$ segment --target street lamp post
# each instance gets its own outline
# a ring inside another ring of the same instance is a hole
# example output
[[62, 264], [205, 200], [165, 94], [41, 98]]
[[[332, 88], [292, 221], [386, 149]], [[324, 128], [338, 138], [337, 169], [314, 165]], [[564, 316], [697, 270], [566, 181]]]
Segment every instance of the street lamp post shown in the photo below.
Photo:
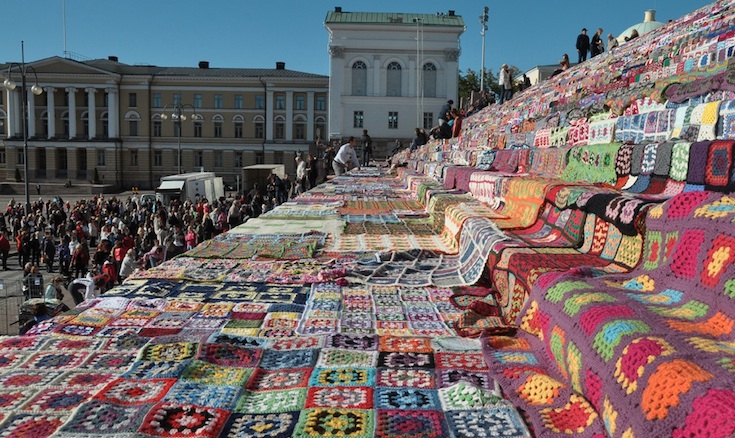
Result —
[[169, 116], [166, 112], [171, 111], [170, 117], [175, 124], [177, 131], [178, 169], [178, 174], [182, 174], [182, 163], [181, 140], [182, 121], [186, 120], [187, 115], [183, 113], [185, 109], [190, 109], [192, 112], [191, 119], [195, 122], [204, 119], [201, 115], [197, 113], [195, 107], [189, 104], [182, 104], [178, 102], [172, 103], [174, 104], [167, 105], [163, 108], [161, 117], [163, 120], [167, 120]]
[[481, 67], [481, 76], [480, 91], [484, 90], [484, 80], [485, 58], [485, 36], [488, 29], [487, 25], [489, 8], [486, 5], [483, 10], [483, 15], [480, 16], [480, 23], [482, 26], [481, 30], [482, 42]]
[[29, 184], [28, 129], [29, 121], [30, 116], [27, 111], [28, 103], [27, 84], [26, 77], [29, 70], [34, 74], [35, 82], [30, 91], [36, 96], [42, 94], [43, 90], [38, 84], [38, 77], [35, 69], [31, 66], [26, 66], [24, 59], [24, 41], [21, 41], [21, 64], [11, 62], [8, 68], [6, 78], [3, 84], [5, 88], [11, 91], [15, 89], [17, 85], [11, 78], [13, 68], [17, 68], [21, 76], [21, 90], [22, 112], [23, 122], [22, 127], [23, 141], [24, 173], [25, 209], [26, 214], [30, 214], [31, 210]]

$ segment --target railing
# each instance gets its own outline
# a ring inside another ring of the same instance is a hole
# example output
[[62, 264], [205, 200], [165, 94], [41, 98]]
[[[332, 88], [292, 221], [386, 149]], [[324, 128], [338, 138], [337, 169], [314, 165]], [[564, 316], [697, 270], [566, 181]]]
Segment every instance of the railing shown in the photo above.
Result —
[[14, 282], [10, 288], [4, 281], [0, 279], [0, 335], [17, 335], [19, 330], [19, 325], [18, 323], [20, 311], [24, 298], [22, 291], [22, 281]]

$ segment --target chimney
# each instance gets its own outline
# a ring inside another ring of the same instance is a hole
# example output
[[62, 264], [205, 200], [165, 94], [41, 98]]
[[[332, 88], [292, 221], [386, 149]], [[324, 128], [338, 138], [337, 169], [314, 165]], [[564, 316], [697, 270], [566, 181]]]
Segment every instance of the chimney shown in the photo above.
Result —
[[276, 70], [285, 70], [285, 62], [276, 62]]
[[108, 56], [108, 59], [109, 61], [118, 62], [118, 57], [116, 56]]
[[655, 10], [646, 10], [644, 13], [644, 22], [651, 22], [655, 21]]
[[335, 7], [335, 12], [337, 13], [341, 13], [342, 11], [342, 7], [338, 6]]
[[209, 67], [209, 62], [207, 61], [200, 61], [198, 65], [199, 68], [202, 69], [208, 69]]
[[448, 12], [448, 16], [455, 16], [455, 11], [453, 10], [449, 10]]

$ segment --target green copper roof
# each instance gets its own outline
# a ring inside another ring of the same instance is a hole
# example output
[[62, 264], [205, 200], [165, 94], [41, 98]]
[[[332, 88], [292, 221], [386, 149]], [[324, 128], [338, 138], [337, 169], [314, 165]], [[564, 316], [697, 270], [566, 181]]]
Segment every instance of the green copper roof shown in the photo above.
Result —
[[408, 13], [365, 12], [335, 11], [328, 12], [325, 20], [325, 24], [347, 23], [358, 24], [386, 24], [409, 25], [415, 25], [415, 19], [419, 17], [424, 25], [437, 26], [454, 26], [463, 27], [465, 26], [463, 18], [457, 15], [449, 15], [449, 13], [426, 14]]

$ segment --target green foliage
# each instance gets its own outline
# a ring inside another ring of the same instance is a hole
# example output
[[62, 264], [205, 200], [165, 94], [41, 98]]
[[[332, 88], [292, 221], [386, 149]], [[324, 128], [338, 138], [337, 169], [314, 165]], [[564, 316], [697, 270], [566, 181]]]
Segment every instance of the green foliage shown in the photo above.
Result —
[[[465, 75], [460, 70], [458, 81], [459, 99], [471, 97], [473, 91], [480, 91], [480, 73], [468, 68]], [[485, 69], [485, 75], [484, 86], [489, 92], [491, 96], [499, 93], [500, 89], [498, 82], [498, 76], [494, 74], [491, 69]], [[516, 66], [510, 65], [509, 70], [512, 78], [522, 73]]]

